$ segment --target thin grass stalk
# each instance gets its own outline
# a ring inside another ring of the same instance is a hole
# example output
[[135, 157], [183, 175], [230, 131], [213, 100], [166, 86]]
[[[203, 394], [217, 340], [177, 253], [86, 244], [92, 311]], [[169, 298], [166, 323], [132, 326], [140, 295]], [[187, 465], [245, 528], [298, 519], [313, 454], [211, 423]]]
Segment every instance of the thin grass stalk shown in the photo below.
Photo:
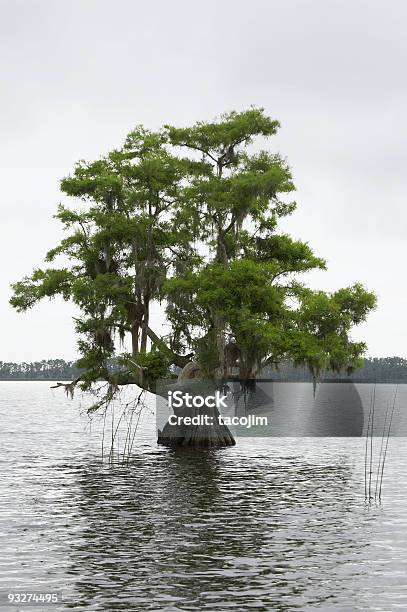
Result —
[[134, 442], [142, 411], [145, 406], [142, 399], [141, 399], [144, 393], [145, 395], [144, 389], [139, 395], [136, 400], [135, 405], [136, 407], [140, 407], [139, 409], [137, 421], [135, 426], [133, 435], [131, 441], [131, 443], [129, 447], [127, 459], [127, 466], [129, 463], [131, 454]]
[[365, 452], [365, 470], [364, 474], [365, 494], [365, 500], [366, 502], [368, 496], [367, 485], [368, 478], [367, 477], [368, 455], [369, 434], [372, 410], [373, 398], [373, 392], [372, 390], [370, 401], [369, 415], [368, 420], [366, 433]]
[[107, 411], [107, 407], [105, 407], [103, 419], [103, 423], [102, 440], [102, 450], [101, 457], [103, 463], [104, 457], [104, 447], [105, 433], [106, 421]]
[[397, 384], [393, 400], [392, 410], [390, 415], [389, 426], [388, 425], [386, 444], [383, 457], [380, 483], [378, 499], [381, 501], [381, 497], [382, 487], [384, 472], [385, 462], [387, 454], [389, 440], [392, 423], [395, 410], [397, 396], [398, 388]]
[[[114, 462], [114, 443], [117, 437], [117, 439], [119, 444], [119, 438], [118, 433], [119, 427], [125, 413], [125, 410], [123, 410], [118, 421], [116, 426], [114, 430], [114, 434], [113, 434], [111, 451], [112, 455], [112, 459]], [[118, 452], [118, 457], [120, 460], [119, 450]]]
[[131, 410], [130, 420], [129, 418], [128, 424], [125, 441], [123, 451], [122, 458], [122, 462], [124, 465], [126, 450], [130, 440], [131, 434], [132, 424], [133, 420], [134, 412], [135, 411]]
[[388, 402], [387, 405], [384, 422], [383, 427], [381, 442], [379, 457], [376, 477], [375, 490], [375, 501], [377, 498], [378, 488], [380, 472], [382, 457], [383, 456], [384, 444], [386, 430], [386, 426], [390, 408], [390, 402]]
[[137, 421], [135, 426], [134, 431], [129, 449], [127, 457], [127, 464], [129, 464], [131, 454], [135, 438], [137, 431], [142, 410], [142, 407], [139, 409]]
[[142, 402], [140, 404], [140, 400], [141, 394], [140, 394], [137, 400], [137, 404], [136, 405], [140, 406], [137, 416], [137, 421], [135, 426], [133, 435], [127, 456], [127, 465], [129, 464], [131, 453], [133, 449], [133, 446], [137, 431], [138, 426], [140, 421], [141, 414], [143, 410], [144, 406]]
[[373, 468], [373, 443], [374, 421], [375, 407], [376, 387], [375, 383], [373, 394], [372, 416], [371, 420], [370, 445], [370, 457], [369, 480], [369, 502], [372, 498], [372, 494], [371, 487]]
[[113, 463], [113, 456], [112, 456], [114, 445], [114, 404], [112, 404], [111, 413], [111, 444], [109, 454], [109, 463]]

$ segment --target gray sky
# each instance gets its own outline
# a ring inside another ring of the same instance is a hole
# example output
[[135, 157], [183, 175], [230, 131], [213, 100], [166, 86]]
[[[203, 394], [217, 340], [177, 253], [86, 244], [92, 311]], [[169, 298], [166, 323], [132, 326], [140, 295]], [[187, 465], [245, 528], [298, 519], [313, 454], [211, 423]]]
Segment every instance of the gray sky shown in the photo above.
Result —
[[246, 109], [251, 103], [263, 107], [283, 124], [279, 135], [268, 143], [287, 157], [292, 167], [297, 188], [298, 211], [284, 223], [284, 229], [310, 243], [318, 254], [328, 259], [328, 271], [309, 274], [309, 285], [332, 290], [359, 280], [379, 295], [379, 308], [353, 336], [368, 341], [370, 356], [407, 356], [405, 264], [407, 128], [406, 35], [407, 4], [403, 0], [381, 1], [367, 0], [204, 0], [160, 0], [145, 2], [134, 0], [0, 0], [1, 89], [0, 106], [2, 183], [1, 280], [1, 360], [25, 361], [52, 357], [74, 358], [77, 350], [71, 319], [72, 307], [61, 302], [43, 303], [25, 315], [15, 313], [8, 304], [10, 284], [40, 265], [45, 251], [56, 244], [62, 234], [52, 216], [61, 197], [58, 191], [59, 179], [70, 172], [77, 159], [94, 159], [121, 143], [126, 133], [138, 122], [155, 129], [165, 122], [186, 125], [201, 119], [211, 119], [223, 111]]

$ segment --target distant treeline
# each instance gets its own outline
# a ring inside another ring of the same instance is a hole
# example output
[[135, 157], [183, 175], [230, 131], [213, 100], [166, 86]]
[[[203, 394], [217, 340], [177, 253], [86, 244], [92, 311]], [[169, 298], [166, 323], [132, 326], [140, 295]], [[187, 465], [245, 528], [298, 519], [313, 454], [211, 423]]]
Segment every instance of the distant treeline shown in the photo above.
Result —
[[[366, 358], [362, 368], [355, 370], [352, 374], [348, 375], [344, 373], [338, 374], [329, 371], [321, 373], [320, 381], [330, 382], [339, 381], [348, 382], [391, 383], [407, 383], [407, 359], [399, 357], [386, 357], [382, 358]], [[295, 367], [289, 362], [281, 363], [277, 370], [273, 368], [265, 370], [263, 374], [264, 378], [270, 378], [276, 381], [283, 381], [312, 382], [312, 377], [308, 369], [304, 367]]]
[[[0, 362], [0, 380], [33, 380], [69, 381], [77, 377], [81, 373], [75, 366], [75, 361], [67, 361], [60, 359], [45, 360], [29, 363]], [[327, 382], [335, 381], [407, 383], [407, 359], [396, 357], [388, 357], [384, 358], [372, 358], [366, 359], [363, 367], [353, 372], [350, 376], [328, 372], [323, 372], [320, 379]], [[312, 382], [311, 373], [304, 367], [294, 367], [290, 362], [283, 362], [278, 369], [268, 369], [263, 372], [262, 377], [277, 381], [296, 382]], [[115, 363], [109, 364], [114, 369]]]
[[22, 363], [4, 362], [0, 361], [0, 380], [33, 380], [70, 381], [79, 375], [79, 371], [75, 366], [75, 361], [65, 361], [61, 359], [55, 359], [51, 360], [44, 360], [28, 363], [24, 362]]

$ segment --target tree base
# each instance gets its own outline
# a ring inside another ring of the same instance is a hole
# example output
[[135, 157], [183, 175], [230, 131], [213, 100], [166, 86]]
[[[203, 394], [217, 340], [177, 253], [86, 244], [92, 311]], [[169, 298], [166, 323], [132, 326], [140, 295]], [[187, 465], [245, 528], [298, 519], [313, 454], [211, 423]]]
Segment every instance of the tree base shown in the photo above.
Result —
[[174, 447], [175, 446], [186, 446], [198, 448], [221, 448], [235, 445], [236, 441], [228, 428], [224, 425], [211, 426], [199, 425], [196, 426], [174, 425], [167, 423], [162, 431], [158, 430], [158, 436], [157, 443], [162, 445]]
[[[162, 431], [158, 430], [158, 444], [174, 447], [178, 446], [200, 448], [218, 448], [232, 446], [236, 444], [234, 437], [227, 426], [219, 421], [219, 412], [217, 408], [204, 406], [199, 409], [184, 405], [173, 409], [175, 416], [181, 418], [176, 425], [167, 421]], [[160, 393], [161, 397], [166, 397], [168, 389], [172, 391], [178, 390], [189, 394], [193, 397], [206, 397], [215, 393], [217, 387], [214, 381], [196, 380], [182, 380]], [[196, 424], [184, 424], [184, 417], [197, 418], [207, 417], [207, 421]]]

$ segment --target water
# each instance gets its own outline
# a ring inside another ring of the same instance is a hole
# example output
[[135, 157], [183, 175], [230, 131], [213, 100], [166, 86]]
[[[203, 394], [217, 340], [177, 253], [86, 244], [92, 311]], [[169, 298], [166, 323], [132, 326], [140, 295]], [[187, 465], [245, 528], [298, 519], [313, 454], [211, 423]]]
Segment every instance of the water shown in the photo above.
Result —
[[[91, 429], [78, 400], [70, 401], [60, 391], [49, 391], [49, 383], [0, 382], [0, 589], [42, 589], [63, 591], [64, 604], [51, 606], [48, 610], [135, 610], [207, 610], [211, 612], [227, 610], [340, 610], [407, 610], [407, 518], [406, 514], [407, 440], [403, 437], [390, 438], [381, 505], [364, 503], [364, 438], [358, 437], [239, 438], [236, 447], [206, 452], [174, 451], [155, 445], [155, 422], [150, 410], [143, 413], [130, 465], [112, 467], [101, 461], [101, 422], [93, 422]], [[379, 453], [379, 437], [375, 441], [375, 459]], [[286, 385], [288, 396], [299, 392]], [[291, 399], [286, 405], [299, 412]]]

